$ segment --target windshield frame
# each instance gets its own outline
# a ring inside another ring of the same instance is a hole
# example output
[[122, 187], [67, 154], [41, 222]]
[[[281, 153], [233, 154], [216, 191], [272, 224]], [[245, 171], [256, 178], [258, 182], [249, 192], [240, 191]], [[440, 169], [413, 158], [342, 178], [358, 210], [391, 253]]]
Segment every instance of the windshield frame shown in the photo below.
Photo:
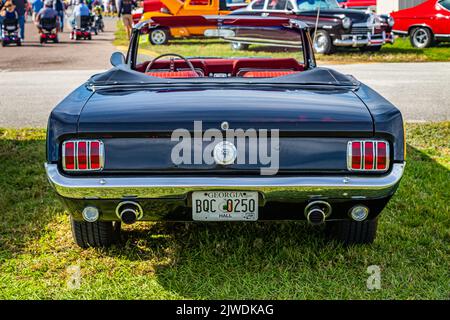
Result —
[[[273, 18], [270, 20], [280, 21], [280, 27], [289, 29], [299, 33], [302, 45], [302, 48], [299, 48], [299, 53], [302, 54], [303, 62], [305, 70], [309, 70], [317, 66], [312, 46], [312, 42], [308, 26], [304, 23], [298, 20], [285, 18]], [[126, 57], [126, 63], [132, 70], [136, 69], [139, 46], [140, 31], [144, 28], [154, 28], [159, 26], [154, 20], [150, 19], [139, 23], [133, 27], [131, 38]], [[258, 17], [252, 16], [239, 16], [238, 20], [235, 16], [231, 17], [223, 16], [202, 16], [207, 19], [217, 20], [217, 26], [220, 28], [224, 20], [236, 21], [249, 19], [257, 21], [262, 20]], [[289, 27], [283, 25], [282, 22], [289, 22]], [[247, 24], [241, 25], [247, 27]], [[293, 58], [298, 59], [294, 55]], [[203, 57], [206, 59], [209, 57]], [[216, 58], [215, 56], [210, 58]]]

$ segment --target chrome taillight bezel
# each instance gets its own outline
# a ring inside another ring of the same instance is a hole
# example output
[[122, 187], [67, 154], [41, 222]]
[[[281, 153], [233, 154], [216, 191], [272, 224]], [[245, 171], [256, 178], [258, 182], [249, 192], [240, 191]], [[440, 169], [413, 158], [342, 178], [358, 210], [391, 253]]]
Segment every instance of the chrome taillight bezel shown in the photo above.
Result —
[[[347, 170], [354, 172], [388, 172], [390, 165], [390, 146], [388, 141], [382, 140], [354, 140], [348, 141], [347, 148]], [[373, 159], [372, 169], [365, 169], [365, 142], [373, 143], [373, 151], [372, 155], [374, 160]], [[360, 143], [360, 155], [361, 153], [360, 168], [358, 169], [352, 168], [353, 154], [352, 156], [353, 143]], [[378, 169], [378, 144], [384, 143], [386, 147], [386, 164], [384, 169]]]
[[[76, 140], [67, 140], [62, 143], [62, 169], [67, 172], [91, 172], [100, 171], [104, 169], [105, 155], [104, 143], [100, 140], [89, 140], [80, 139]], [[87, 167], [86, 169], [79, 169], [78, 160], [78, 145], [81, 141], [81, 143], [86, 143], [86, 147]], [[91, 145], [94, 141], [99, 144], [99, 168], [91, 169]], [[69, 170], [66, 166], [66, 143], [74, 143], [74, 168]]]

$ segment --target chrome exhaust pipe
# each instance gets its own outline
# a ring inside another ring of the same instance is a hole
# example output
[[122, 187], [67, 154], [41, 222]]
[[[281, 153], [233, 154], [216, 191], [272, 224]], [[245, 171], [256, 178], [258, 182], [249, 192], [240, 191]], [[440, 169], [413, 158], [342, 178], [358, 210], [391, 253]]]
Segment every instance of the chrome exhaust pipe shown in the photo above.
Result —
[[307, 220], [309, 224], [316, 226], [321, 224], [325, 222], [326, 218], [331, 214], [332, 208], [331, 210], [331, 206], [328, 202], [322, 201], [313, 201], [306, 206], [305, 209], [304, 213]]
[[119, 204], [116, 208], [116, 214], [121, 221], [126, 224], [132, 224], [139, 220], [143, 217], [143, 210], [141, 206], [137, 203], [132, 201], [126, 201], [119, 203]]

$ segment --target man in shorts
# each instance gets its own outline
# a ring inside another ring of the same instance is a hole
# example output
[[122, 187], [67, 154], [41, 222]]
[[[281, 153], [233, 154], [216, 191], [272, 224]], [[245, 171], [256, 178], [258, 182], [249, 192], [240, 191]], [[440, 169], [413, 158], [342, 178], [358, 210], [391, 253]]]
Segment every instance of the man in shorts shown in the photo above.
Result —
[[131, 31], [133, 24], [132, 13], [132, 9], [136, 6], [136, 2], [133, 0], [120, 0], [119, 3], [118, 13], [118, 17], [121, 17], [129, 40], [131, 36]]

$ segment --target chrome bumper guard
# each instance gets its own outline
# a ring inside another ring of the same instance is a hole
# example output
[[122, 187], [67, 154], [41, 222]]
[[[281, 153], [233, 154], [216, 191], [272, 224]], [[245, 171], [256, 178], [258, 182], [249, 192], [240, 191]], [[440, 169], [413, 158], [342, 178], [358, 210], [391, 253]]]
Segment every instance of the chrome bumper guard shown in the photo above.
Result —
[[45, 164], [48, 179], [58, 194], [65, 198], [78, 199], [122, 199], [126, 198], [149, 199], [186, 199], [188, 194], [193, 191], [212, 190], [259, 191], [265, 201], [298, 202], [304, 199], [323, 198], [354, 199], [376, 199], [389, 196], [394, 192], [403, 174], [405, 164], [395, 163], [391, 171], [383, 176], [325, 176], [269, 177], [265, 176], [251, 177], [213, 177], [209, 176], [197, 177], [154, 176], [150, 177], [71, 177], [60, 174], [56, 164]]
[[347, 34], [349, 35], [342, 35], [342, 39], [335, 39], [332, 43], [336, 46], [350, 46], [354, 47], [371, 46], [376, 46], [383, 45], [387, 43], [394, 44], [394, 38], [392, 34], [387, 35], [384, 31], [380, 34], [371, 34], [371, 33], [355, 35]]

